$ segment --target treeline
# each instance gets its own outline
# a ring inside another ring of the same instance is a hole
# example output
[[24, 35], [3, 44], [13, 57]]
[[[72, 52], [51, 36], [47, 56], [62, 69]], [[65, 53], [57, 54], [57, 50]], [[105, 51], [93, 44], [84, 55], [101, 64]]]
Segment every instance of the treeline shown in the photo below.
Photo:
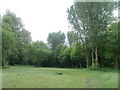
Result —
[[[47, 41], [49, 42], [47, 44], [42, 41], [40, 41], [32, 42], [30, 32], [25, 29], [21, 19], [22, 18], [16, 17], [16, 15], [8, 10], [6, 11], [5, 15], [1, 18], [2, 24], [2, 31], [1, 29], [2, 35], [2, 64], [3, 66], [10, 65], [31, 65], [49, 67], [66, 67], [70, 68], [79, 67], [79, 68], [86, 67], [106, 67], [117, 68], [120, 60], [120, 51], [119, 47], [120, 45], [120, 41], [118, 33], [118, 27], [119, 23], [117, 19], [113, 16], [113, 11], [118, 7], [117, 3], [111, 2], [91, 2], [93, 3], [85, 2], [78, 2], [80, 3], [76, 3], [69, 8], [68, 7], [67, 13], [68, 11], [68, 22], [69, 20], [71, 26], [69, 27], [73, 30], [69, 31], [68, 31], [67, 35], [66, 35], [60, 31], [58, 32], [49, 33]], [[65, 41], [66, 37], [68, 40], [67, 44]]]

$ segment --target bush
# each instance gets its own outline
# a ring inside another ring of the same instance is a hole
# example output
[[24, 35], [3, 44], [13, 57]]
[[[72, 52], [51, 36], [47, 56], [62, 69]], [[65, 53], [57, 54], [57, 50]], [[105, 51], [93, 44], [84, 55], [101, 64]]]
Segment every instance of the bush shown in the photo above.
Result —
[[9, 65], [5, 65], [1, 67], [3, 68], [1, 69], [6, 69], [11, 67]]

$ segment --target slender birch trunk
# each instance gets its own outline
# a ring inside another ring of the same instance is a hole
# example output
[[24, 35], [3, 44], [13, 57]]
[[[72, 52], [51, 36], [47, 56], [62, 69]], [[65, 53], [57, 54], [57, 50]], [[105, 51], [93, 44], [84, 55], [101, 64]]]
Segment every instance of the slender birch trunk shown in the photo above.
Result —
[[92, 65], [94, 62], [94, 48], [92, 48]]
[[95, 55], [96, 65], [98, 68], [98, 50], [99, 49], [95, 48]]

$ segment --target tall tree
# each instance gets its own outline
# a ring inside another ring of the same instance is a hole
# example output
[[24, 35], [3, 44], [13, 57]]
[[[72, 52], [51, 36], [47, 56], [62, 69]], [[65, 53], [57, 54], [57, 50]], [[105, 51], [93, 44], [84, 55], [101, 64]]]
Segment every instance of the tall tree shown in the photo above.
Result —
[[[116, 6], [116, 3], [112, 2], [78, 2], [76, 3], [72, 6], [70, 7], [72, 8], [68, 9], [68, 19], [72, 25], [74, 29], [78, 31], [78, 33], [79, 31], [81, 36], [82, 41], [84, 41], [86, 49], [86, 57], [89, 57], [87, 56], [88, 54], [88, 38], [90, 38], [90, 42], [91, 40], [93, 44], [92, 47], [95, 53], [95, 61], [97, 67], [98, 65], [98, 63], [99, 59], [98, 61], [99, 40], [99, 36], [101, 33], [106, 31], [106, 29], [107, 25], [111, 23], [113, 19], [112, 16], [113, 16], [112, 13]], [[87, 67], [89, 64], [88, 59], [87, 61]]]
[[65, 38], [66, 38], [64, 33], [63, 33], [60, 31], [58, 32], [49, 33], [48, 37], [47, 41], [48, 39], [48, 43], [49, 45], [52, 49], [54, 56], [53, 54], [54, 60], [53, 58], [54, 64], [54, 66], [57, 66], [58, 68], [59, 64], [58, 57], [62, 44], [66, 43], [65, 42]]
[[[4, 44], [9, 43], [11, 43], [12, 51], [13, 51], [11, 55], [10, 55], [9, 56], [9, 60], [10, 60], [12, 61], [9, 61], [13, 63], [9, 63], [13, 65], [14, 64], [19, 64], [19, 63], [23, 64], [26, 58], [25, 55], [25, 50], [26, 52], [25, 47], [25, 45], [29, 43], [30, 43], [31, 39], [30, 34], [31, 33], [24, 29], [24, 28], [21, 18], [17, 17], [15, 13], [11, 12], [8, 10], [7, 10], [5, 14], [2, 18], [2, 25], [3, 39], [2, 39], [3, 41], [3, 46], [9, 47], [10, 47], [9, 44], [5, 45]], [[7, 49], [4, 48], [6, 47], [1, 48], [3, 49], [3, 52], [6, 50], [9, 50], [9, 48]], [[13, 43], [14, 45], [14, 47], [12, 47]], [[12, 39], [12, 41], [10, 40], [8, 39]], [[7, 52], [7, 53], [11, 54], [9, 53], [11, 52]], [[6, 54], [4, 53], [3, 53], [3, 55]]]
[[[85, 49], [84, 48], [85, 52], [86, 60], [87, 64], [86, 67], [88, 67], [89, 63], [88, 50], [87, 37], [88, 37], [87, 34], [87, 29], [84, 27], [88, 27], [83, 23], [81, 22], [83, 21], [80, 21], [77, 15], [76, 11], [76, 7], [77, 6], [73, 5], [70, 7], [71, 8], [67, 10], [68, 14], [68, 19], [73, 29], [73, 30], [77, 31], [78, 37], [78, 41], [81, 42], [82, 42], [82, 44]], [[82, 14], [84, 14], [83, 12]]]
[[58, 32], [49, 33], [47, 41], [48, 41], [48, 43], [53, 50], [55, 50], [59, 44], [62, 44], [60, 43], [64, 44], [66, 36], [65, 38], [65, 34], [60, 31]]

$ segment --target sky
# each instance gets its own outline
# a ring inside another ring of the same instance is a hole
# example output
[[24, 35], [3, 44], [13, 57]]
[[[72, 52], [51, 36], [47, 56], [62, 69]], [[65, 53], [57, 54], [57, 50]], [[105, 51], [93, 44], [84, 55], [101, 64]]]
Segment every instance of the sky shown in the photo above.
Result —
[[6, 9], [8, 9], [13, 12], [16, 13], [16, 16], [21, 18], [25, 28], [26, 29], [31, 32], [32, 40], [34, 41], [38, 41], [36, 40], [47, 42], [47, 38], [49, 33], [52, 32], [56, 32], [61, 31], [65, 33], [65, 34], [71, 29], [67, 26], [69, 26], [69, 23], [67, 19], [67, 8], [68, 8], [73, 4], [73, 0], [0, 0], [0, 13], [5, 13]]
[[[8, 9], [13, 12], [16, 13], [17, 17], [20, 17], [22, 19], [25, 29], [26, 29], [31, 32], [32, 40], [35, 41], [39, 40], [40, 41], [45, 41], [43, 42], [47, 43], [47, 38], [49, 33], [52, 32], [56, 32], [61, 31], [65, 33], [66, 35], [67, 31], [70, 31], [69, 24], [69, 23], [67, 19], [67, 8], [68, 8], [73, 4], [74, 0], [0, 0], [0, 13], [5, 13], [6, 9]], [[117, 14], [119, 13], [115, 11], [115, 16], [119, 15]]]

